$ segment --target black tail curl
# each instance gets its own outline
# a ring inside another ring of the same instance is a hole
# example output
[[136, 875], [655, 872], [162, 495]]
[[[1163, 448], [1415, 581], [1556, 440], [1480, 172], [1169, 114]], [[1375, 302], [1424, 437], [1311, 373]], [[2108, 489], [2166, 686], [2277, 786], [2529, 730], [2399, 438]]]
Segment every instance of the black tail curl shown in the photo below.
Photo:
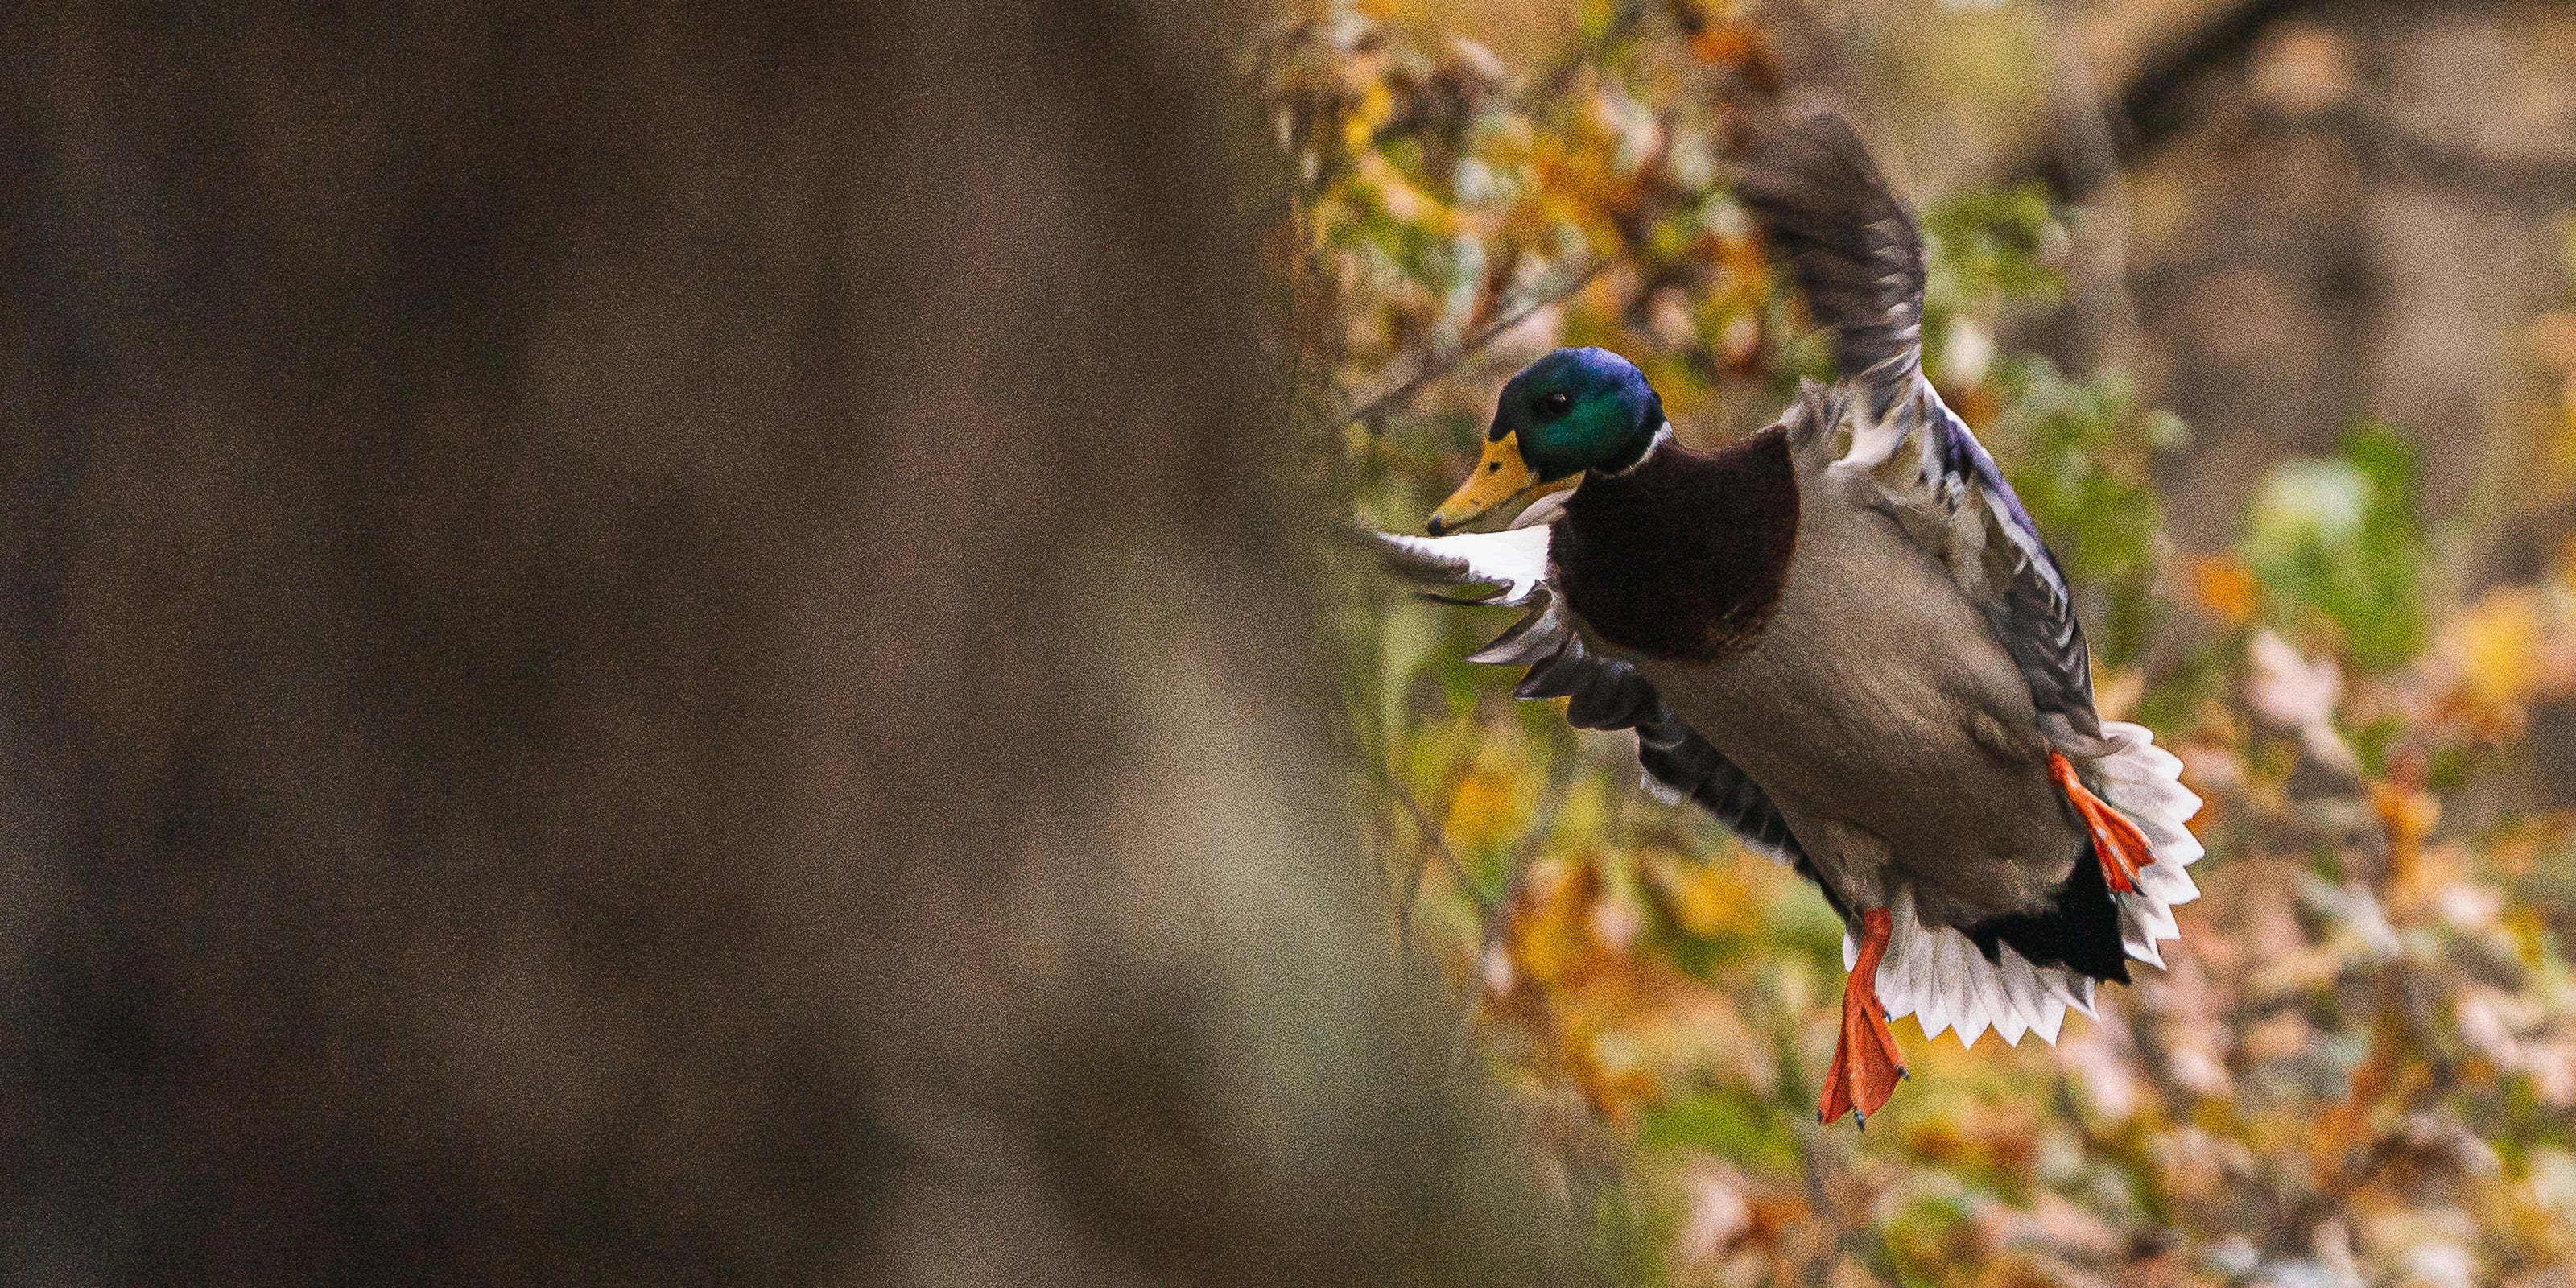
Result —
[[2052, 906], [2045, 911], [1988, 918], [1964, 932], [1990, 963], [1999, 963], [2000, 945], [2009, 945], [2036, 968], [2060, 964], [2091, 978], [2127, 984], [2130, 978], [2116, 904], [2103, 876], [2101, 865], [2089, 837], [2083, 841], [2066, 880], [2058, 887]]

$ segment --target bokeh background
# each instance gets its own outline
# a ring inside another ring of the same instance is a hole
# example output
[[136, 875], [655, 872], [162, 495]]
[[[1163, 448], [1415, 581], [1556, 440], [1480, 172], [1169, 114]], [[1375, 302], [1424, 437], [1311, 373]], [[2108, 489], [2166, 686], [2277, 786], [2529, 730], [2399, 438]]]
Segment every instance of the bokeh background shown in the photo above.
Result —
[[1271, 168], [1236, 61], [1254, 21], [1222, 4], [890, 1], [727, 6], [16, 6], [0, 12], [0, 1282], [15, 1284], [1533, 1284], [1560, 1280], [1551, 1205], [1422, 1030], [1332, 783], [1305, 511], [1280, 453], [1254, 325], [1265, 293], [1251, 175]]
[[1455, 5], [1393, 1], [1314, 10], [1273, 30], [1252, 56], [1294, 177], [1279, 244], [1297, 293], [1293, 390], [1322, 475], [1366, 523], [1409, 529], [1466, 470], [1501, 379], [1554, 344], [1606, 344], [1645, 367], [1686, 439], [1716, 444], [1763, 424], [1821, 355], [1729, 192], [1729, 100], [1785, 89], [1839, 97], [1923, 212], [1931, 246], [1930, 371], [1998, 456], [2081, 588], [2108, 713], [2147, 720], [2185, 758], [2209, 852], [2180, 947], [2051, 1046], [1899, 1033], [1916, 1076], [1864, 1134], [1813, 1122], [1840, 981], [1839, 925], [1795, 876], [1637, 790], [1628, 738], [1568, 732], [1550, 705], [1513, 702], [1508, 677], [1455, 662], [1512, 615], [1425, 604], [1360, 580], [1341, 623], [1345, 727], [1405, 950], [1440, 963], [1460, 1000], [1464, 1037], [1514, 1089], [1565, 1199], [1639, 1282], [1687, 1284], [2564, 1284], [2576, 1281], [2576, 1002], [2565, 953], [2576, 924], [2576, 721], [2576, 544], [2576, 12], [2558, 4], [1986, 3]]

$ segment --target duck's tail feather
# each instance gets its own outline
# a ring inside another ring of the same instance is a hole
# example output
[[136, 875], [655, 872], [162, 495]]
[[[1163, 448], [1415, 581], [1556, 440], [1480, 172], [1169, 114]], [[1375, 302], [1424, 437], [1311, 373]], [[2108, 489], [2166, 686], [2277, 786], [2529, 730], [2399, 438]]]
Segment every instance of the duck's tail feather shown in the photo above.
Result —
[[2104, 738], [2118, 745], [2111, 753], [2091, 760], [2089, 767], [2097, 795], [2133, 821], [2145, 836], [2153, 861], [2140, 869], [2136, 891], [2113, 894], [2119, 908], [2122, 943], [2127, 956], [2163, 967], [2159, 942], [2180, 937], [2171, 909], [2198, 897], [2199, 891], [2186, 869], [2206, 853], [2187, 825], [2201, 807], [2201, 799], [2179, 781], [2183, 763], [2168, 750], [2154, 745], [2151, 731], [2138, 724], [2104, 721]]
[[[2068, 1008], [2091, 1014], [2098, 980], [2128, 978], [2123, 956], [2162, 967], [2159, 941], [2179, 938], [2172, 910], [2200, 893], [2185, 869], [2205, 854], [2186, 824], [2200, 809], [2201, 799], [2178, 780], [2183, 764], [2139, 724], [2104, 722], [2104, 736], [2115, 748], [2088, 766], [2098, 795], [2136, 823], [2147, 838], [2153, 861], [2141, 868], [2135, 892], [2111, 892], [2090, 852], [2080, 858], [2054, 910], [2024, 919], [2000, 919], [1963, 931], [1920, 921], [1911, 888], [1900, 889], [1892, 907], [1894, 930], [1875, 985], [1892, 1018], [1913, 1014], [1929, 1038], [1952, 1028], [1970, 1046], [1990, 1027], [2012, 1045], [2028, 1032], [2053, 1043]], [[1843, 944], [1846, 969], [1856, 958], [1857, 944], [1847, 935]]]
[[[2053, 1045], [2069, 1008], [2092, 1015], [2095, 979], [2063, 964], [2035, 965], [2008, 943], [1999, 943], [1991, 960], [1968, 936], [1950, 927], [1927, 925], [1918, 918], [1911, 888], [1900, 889], [1891, 908], [1893, 932], [1875, 981], [1877, 993], [1892, 1019], [1913, 1014], [1928, 1038], [1954, 1028], [1963, 1044], [1972, 1045], [1990, 1028], [2013, 1046], [2028, 1032]], [[1843, 947], [1846, 970], [1857, 960], [1857, 944], [1846, 934]]]

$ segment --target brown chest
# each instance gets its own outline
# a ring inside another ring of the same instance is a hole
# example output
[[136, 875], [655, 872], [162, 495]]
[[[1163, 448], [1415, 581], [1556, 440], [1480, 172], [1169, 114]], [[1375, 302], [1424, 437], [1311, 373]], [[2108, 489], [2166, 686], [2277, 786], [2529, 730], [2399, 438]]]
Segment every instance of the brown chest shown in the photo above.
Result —
[[1799, 498], [1785, 433], [1774, 426], [1716, 453], [1700, 453], [1669, 442], [1625, 474], [1587, 479], [1570, 500], [1552, 546], [1556, 582], [1571, 606], [1608, 642], [1648, 657], [1704, 662], [1727, 655], [1758, 635], [1778, 603], [1796, 547]]

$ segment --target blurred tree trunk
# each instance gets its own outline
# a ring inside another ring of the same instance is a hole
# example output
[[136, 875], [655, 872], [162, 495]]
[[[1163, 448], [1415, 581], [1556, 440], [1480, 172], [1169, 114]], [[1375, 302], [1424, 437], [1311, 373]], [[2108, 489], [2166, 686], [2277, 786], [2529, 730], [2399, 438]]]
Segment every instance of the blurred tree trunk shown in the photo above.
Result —
[[1212, 7], [1024, 1], [977, 6], [784, 5], [723, 17], [685, 5], [550, 19], [510, 4], [300, 9], [238, 20], [102, 6], [0, 17], [0, 585], [0, 1014], [6, 1279], [56, 1283], [458, 1280], [1004, 1283], [1535, 1282], [1557, 1254], [1521, 1185], [1442, 1085], [1328, 791], [1323, 709], [1277, 415], [1258, 376], [1251, 123], [1237, 120], [1227, 30]]

